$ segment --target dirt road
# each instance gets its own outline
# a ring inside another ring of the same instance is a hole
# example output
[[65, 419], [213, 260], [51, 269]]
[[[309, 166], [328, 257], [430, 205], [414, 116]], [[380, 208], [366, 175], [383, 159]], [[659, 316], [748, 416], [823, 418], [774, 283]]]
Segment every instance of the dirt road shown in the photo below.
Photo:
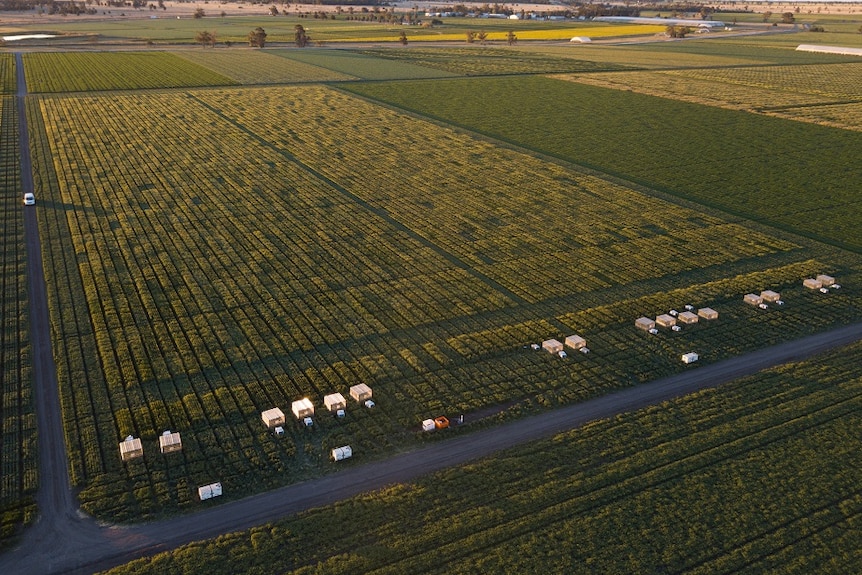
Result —
[[[125, 527], [100, 525], [80, 512], [70, 486], [56, 375], [51, 346], [47, 300], [37, 223], [39, 197], [35, 206], [24, 207], [25, 239], [27, 245], [34, 388], [39, 439], [40, 488], [36, 498], [40, 512], [37, 522], [26, 531], [19, 546], [0, 555], [0, 573], [29, 574], [90, 573], [185, 544], [258, 525], [368, 491], [411, 480], [428, 473], [488, 456], [495, 452], [583, 425], [587, 422], [616, 415], [739, 378], [779, 364], [800, 359], [862, 339], [862, 322], [711, 365], [695, 366], [681, 374], [490, 429], [464, 435], [377, 462], [352, 467], [335, 474], [211, 508], [201, 512], [154, 523]], [[16, 55], [18, 75], [18, 104], [23, 192], [34, 190], [25, 109], [26, 87], [20, 53]]]

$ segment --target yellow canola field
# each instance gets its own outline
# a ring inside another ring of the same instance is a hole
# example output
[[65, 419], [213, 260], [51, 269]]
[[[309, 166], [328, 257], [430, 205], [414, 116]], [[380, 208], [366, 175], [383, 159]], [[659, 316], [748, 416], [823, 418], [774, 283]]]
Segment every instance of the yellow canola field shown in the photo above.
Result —
[[[664, 32], [666, 27], [655, 25], [614, 25], [599, 27], [576, 27], [559, 29], [539, 30], [522, 30], [514, 32], [518, 40], [569, 40], [573, 37], [603, 38], [652, 35]], [[409, 41], [465, 41], [465, 33], [441, 33], [437, 34], [432, 30], [422, 30], [420, 34], [415, 33], [417, 29], [404, 28]], [[507, 41], [507, 31], [487, 32], [487, 41]], [[365, 38], [361, 41], [376, 42], [397, 41], [397, 35], [394, 31], [392, 35]], [[357, 41], [353, 39], [346, 39], [340, 40], [329, 40], [334, 42], [343, 41]], [[481, 32], [481, 25], [475, 30]]]

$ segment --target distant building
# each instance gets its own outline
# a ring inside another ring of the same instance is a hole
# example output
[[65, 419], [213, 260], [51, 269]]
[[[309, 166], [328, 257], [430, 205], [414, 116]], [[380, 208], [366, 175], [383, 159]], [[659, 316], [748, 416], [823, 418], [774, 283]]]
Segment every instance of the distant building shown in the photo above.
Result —
[[655, 328], [655, 321], [647, 317], [641, 317], [635, 320], [635, 324], [636, 328], [646, 331], [648, 331]]
[[182, 447], [182, 443], [180, 433], [167, 430], [159, 438], [160, 450], [162, 454], [170, 453], [174, 452], [181, 451]]
[[306, 398], [302, 398], [302, 399], [292, 402], [292, 411], [297, 419], [304, 419], [314, 415], [314, 406], [310, 399]]
[[140, 438], [135, 438], [130, 435], [124, 441], [119, 443], [119, 450], [122, 461], [128, 461], [132, 459], [142, 457], [143, 453], [142, 443]]
[[281, 409], [277, 407], [261, 412], [261, 418], [263, 422], [269, 429], [273, 429], [277, 427], [285, 424], [285, 416]]
[[350, 387], [349, 393], [352, 398], [356, 401], [361, 403], [372, 398], [372, 390], [366, 383], [361, 383]]
[[668, 328], [672, 327], [676, 325], [676, 318], [668, 314], [662, 314], [656, 317], [655, 322], [658, 326]]
[[718, 312], [711, 308], [706, 307], [698, 309], [698, 316], [706, 320], [713, 320], [718, 318]]
[[556, 339], [549, 339], [542, 342], [542, 348], [549, 352], [554, 354], [558, 353], [564, 349], [563, 344]]
[[685, 311], [678, 314], [677, 320], [682, 323], [687, 324], [691, 324], [698, 323], [699, 317], [698, 315], [690, 311]]

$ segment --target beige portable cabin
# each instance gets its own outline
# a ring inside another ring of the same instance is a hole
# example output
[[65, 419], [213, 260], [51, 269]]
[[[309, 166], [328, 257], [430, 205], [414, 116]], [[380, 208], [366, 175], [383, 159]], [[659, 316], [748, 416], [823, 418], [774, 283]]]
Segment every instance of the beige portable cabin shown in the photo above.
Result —
[[314, 415], [314, 406], [310, 399], [306, 398], [302, 398], [302, 399], [292, 402], [292, 411], [297, 419], [303, 419]]
[[124, 441], [119, 443], [119, 450], [122, 461], [128, 461], [132, 459], [142, 457], [143, 453], [142, 443], [140, 438], [135, 438], [130, 435]]
[[542, 342], [542, 348], [550, 353], [554, 354], [558, 353], [564, 349], [563, 344], [556, 339], [549, 339]]
[[569, 347], [576, 350], [586, 347], [586, 340], [582, 337], [578, 335], [574, 335], [567, 336], [565, 340], [565, 346]]
[[698, 309], [698, 316], [706, 320], [713, 320], [718, 318], [718, 312], [712, 308], [706, 307]]
[[324, 404], [327, 409], [331, 412], [337, 412], [338, 410], [342, 410], [346, 408], [346, 401], [344, 397], [341, 393], [335, 393], [324, 396]]
[[180, 433], [167, 430], [159, 438], [160, 451], [163, 454], [180, 451], [182, 448], [182, 443]]
[[285, 416], [283, 412], [280, 408], [277, 407], [261, 412], [261, 418], [264, 424], [270, 429], [274, 429], [274, 428], [285, 424]]
[[821, 285], [820, 287], [831, 287], [835, 282], [835, 278], [831, 276], [821, 274], [816, 276], [816, 281], [819, 281]]
[[816, 279], [812, 278], [808, 278], [803, 281], [803, 287], [814, 290], [820, 289], [822, 286], [822, 282]]
[[780, 294], [774, 291], [770, 290], [763, 290], [760, 294], [762, 301], [768, 303], [774, 303], [780, 301]]
[[655, 321], [647, 317], [641, 317], [635, 320], [635, 324], [636, 328], [646, 331], [648, 331], [655, 328]]
[[361, 383], [350, 387], [349, 393], [352, 398], [356, 401], [361, 403], [372, 398], [372, 390], [366, 383]]
[[668, 314], [662, 314], [656, 317], [655, 322], [659, 326], [668, 328], [676, 325], [676, 318]]
[[687, 324], [691, 324], [698, 323], [699, 319], [698, 315], [690, 311], [684, 311], [679, 314], [677, 319], [682, 323]]
[[745, 303], [753, 306], [757, 306], [763, 303], [763, 299], [757, 294], [750, 293], [745, 295], [743, 299]]

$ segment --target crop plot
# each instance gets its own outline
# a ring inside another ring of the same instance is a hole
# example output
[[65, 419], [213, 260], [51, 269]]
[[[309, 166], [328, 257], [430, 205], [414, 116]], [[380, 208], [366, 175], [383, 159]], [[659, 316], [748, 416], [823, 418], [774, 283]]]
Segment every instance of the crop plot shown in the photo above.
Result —
[[273, 50], [269, 53], [294, 61], [301, 62], [331, 70], [337, 73], [346, 74], [368, 80], [415, 79], [450, 77], [456, 75], [451, 72], [420, 65], [409, 61], [390, 58], [349, 50], [338, 50], [308, 48], [301, 50]]
[[8, 53], [0, 54], [0, 95], [13, 94], [15, 91], [16, 77], [14, 56]]
[[13, 98], [6, 96], [0, 98], [0, 227], [3, 231], [0, 243], [0, 336], [0, 447], [0, 541], [17, 531], [21, 524], [32, 520], [35, 512], [34, 497], [37, 485], [36, 432], [32, 398], [30, 356], [28, 299], [23, 221], [21, 214], [20, 171], [17, 152], [17, 112]]
[[[645, 95], [535, 77], [440, 80], [431, 91], [419, 82], [352, 85], [343, 88], [537, 151], [618, 176], [756, 220], [861, 251], [862, 241], [858, 232], [862, 214], [855, 187], [847, 184], [862, 177], [857, 151], [862, 148], [862, 133], [704, 106]], [[458, 94], [482, 92], [482, 99], [462, 101]]]
[[269, 52], [255, 51], [185, 51], [177, 52], [177, 55], [232, 79], [242, 84], [267, 84], [334, 81], [356, 79], [354, 76], [293, 60], [276, 56]]
[[629, 68], [623, 65], [555, 57], [533, 52], [509, 50], [500, 48], [467, 47], [463, 48], [413, 48], [409, 50], [374, 49], [361, 50], [361, 53], [381, 58], [407, 61], [419, 65], [434, 68], [461, 75], [478, 75], [534, 73], [590, 72]]
[[[631, 311], [644, 303], [639, 298], [685, 285], [701, 294], [730, 299], [731, 284], [705, 288], [725, 278], [740, 278], [732, 285], [749, 286], [759, 279], [782, 289], [796, 276], [828, 270], [848, 286], [823, 306], [816, 321], [790, 309], [783, 320], [745, 326], [743, 311], [729, 311], [727, 326], [745, 330], [737, 339], [759, 345], [857, 317], [858, 264], [792, 238], [774, 236], [705, 211], [670, 203], [320, 86], [38, 98], [30, 109], [44, 232], [61, 390], [74, 484], [81, 486], [83, 507], [98, 515], [126, 519], [194, 505], [189, 486], [220, 481], [233, 496], [303, 478], [324, 468], [329, 448], [350, 443], [357, 457], [373, 456], [417, 440], [412, 428], [428, 414], [468, 412], [500, 405], [547, 406], [573, 401], [679, 369], [674, 339], [626, 354], [631, 325], [603, 324], [605, 335], [580, 324], [592, 308], [623, 301]], [[374, 410], [349, 409], [344, 420], [319, 416], [312, 431], [289, 425], [285, 437], [275, 440], [260, 423], [259, 412], [307, 396], [315, 402], [360, 381], [370, 384], [379, 400]], [[525, 344], [575, 328], [596, 337], [597, 347], [585, 361], [563, 363], [525, 349]], [[144, 461], [122, 464], [116, 452], [117, 441], [130, 434], [143, 439]], [[183, 433], [183, 451], [167, 456], [157, 453], [157, 436], [166, 428]], [[700, 334], [712, 346], [722, 339], [714, 328]], [[648, 355], [654, 370], [631, 370]]]
[[32, 93], [79, 92], [90, 91], [228, 85], [238, 84], [234, 80], [170, 53], [164, 52], [30, 52], [23, 55], [28, 90]]

